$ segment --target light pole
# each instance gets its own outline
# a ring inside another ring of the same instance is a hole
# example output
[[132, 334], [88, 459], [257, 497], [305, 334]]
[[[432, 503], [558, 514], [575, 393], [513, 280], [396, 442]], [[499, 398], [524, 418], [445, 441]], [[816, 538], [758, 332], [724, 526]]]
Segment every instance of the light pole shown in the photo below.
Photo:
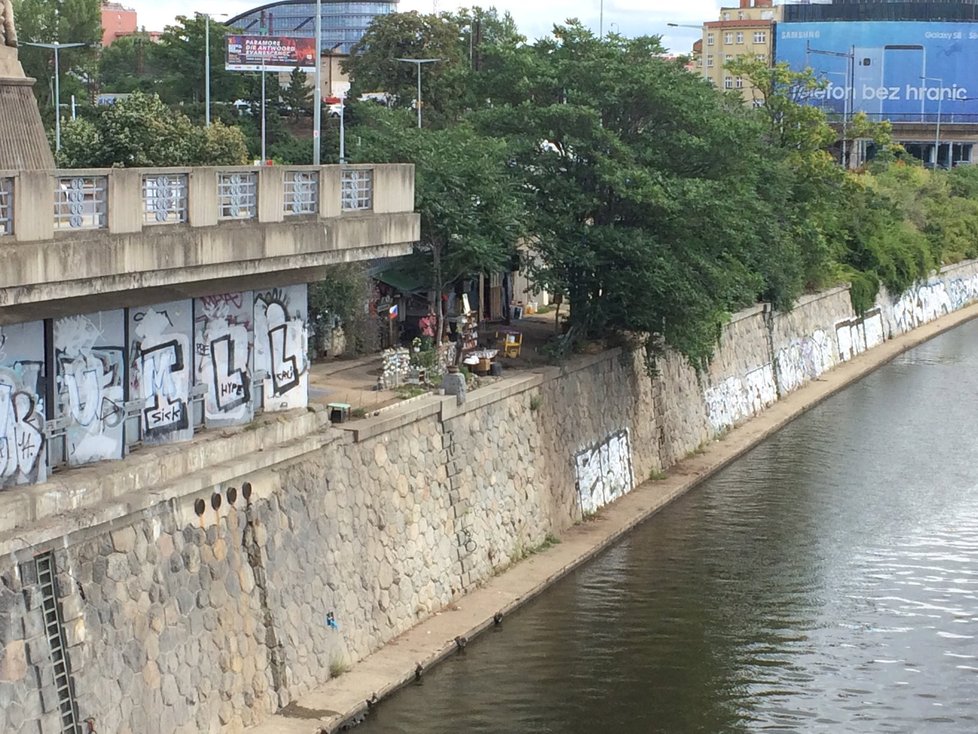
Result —
[[[211, 124], [211, 89], [210, 76], [211, 68], [209, 30], [211, 15], [206, 13], [201, 13], [205, 18], [205, 124], [208, 128]], [[227, 14], [221, 14], [217, 17], [227, 17]]]
[[846, 52], [812, 49], [809, 41], [806, 45], [806, 66], [810, 66], [807, 56], [812, 54], [837, 57], [847, 59], [845, 78], [846, 78], [843, 102], [842, 147], [842, 164], [844, 168], [848, 168], [848, 143], [847, 139], [848, 131], [847, 127], [849, 111], [852, 106], [851, 102], [853, 91], [854, 66], [855, 52], [854, 47], [850, 47], [850, 51]]
[[599, 38], [603, 37], [603, 0], [600, 1], [599, 16]]
[[[313, 110], [313, 165], [317, 166], [321, 165], [321, 134], [322, 78], [321, 68], [322, 58], [322, 9], [321, 0], [316, 0], [315, 31], [315, 56], [316, 60], [315, 77], [315, 102]], [[331, 76], [332, 59], [330, 55], [329, 59]], [[333, 92], [330, 87], [330, 95]]]
[[53, 49], [54, 53], [54, 82], [55, 94], [56, 152], [60, 150], [60, 77], [59, 50], [65, 48], [71, 48], [85, 46], [86, 44], [81, 42], [71, 43], [58, 43], [24, 42], [24, 45], [49, 49]]
[[938, 82], [938, 103], [935, 133], [934, 170], [938, 168], [939, 159], [940, 131], [941, 115], [941, 107], [943, 95], [943, 79], [934, 77], [921, 76], [920, 78], [925, 81], [934, 81]]
[[439, 58], [413, 59], [401, 58], [396, 59], [402, 62], [415, 64], [417, 68], [417, 112], [418, 128], [420, 129], [422, 125], [422, 114], [421, 107], [422, 103], [421, 96], [421, 68], [423, 64], [441, 61]]

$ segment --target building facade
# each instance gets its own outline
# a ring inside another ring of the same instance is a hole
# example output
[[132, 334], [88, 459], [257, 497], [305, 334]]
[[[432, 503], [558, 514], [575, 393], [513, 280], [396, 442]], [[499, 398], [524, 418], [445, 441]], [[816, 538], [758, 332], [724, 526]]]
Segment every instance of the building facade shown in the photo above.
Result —
[[704, 23], [699, 64], [703, 76], [708, 79], [719, 89], [740, 90], [746, 102], [754, 101], [753, 88], [748, 81], [732, 74], [726, 67], [727, 62], [743, 56], [752, 56], [771, 64], [773, 57], [773, 40], [775, 23], [780, 18], [781, 6], [773, 7], [773, 0], [740, 0], [739, 7], [721, 7], [719, 20]]
[[102, 48], [107, 47], [118, 38], [135, 33], [137, 29], [137, 14], [134, 9], [125, 7], [121, 3], [109, 2], [103, 2], [101, 6], [101, 24], [103, 32], [102, 41]]
[[[359, 0], [355, 2], [344, 0], [322, 0], [321, 6], [322, 28], [322, 52], [340, 55], [348, 54], [353, 45], [360, 40], [375, 17], [396, 12], [399, 0]], [[227, 21], [228, 26], [246, 34], [295, 37], [315, 37], [316, 3], [305, 0], [286, 0], [257, 7], [236, 16]]]

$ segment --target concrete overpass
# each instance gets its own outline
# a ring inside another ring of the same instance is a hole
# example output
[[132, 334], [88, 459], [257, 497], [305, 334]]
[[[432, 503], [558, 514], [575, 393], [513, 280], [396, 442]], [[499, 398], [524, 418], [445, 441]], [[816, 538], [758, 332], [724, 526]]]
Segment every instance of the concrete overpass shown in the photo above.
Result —
[[414, 167], [400, 164], [309, 167], [0, 171], [0, 487], [44, 483], [54, 469], [122, 458], [139, 445], [188, 441], [203, 427], [243, 425], [260, 413], [307, 407], [307, 286], [331, 264], [408, 254], [420, 233], [419, 217], [414, 211]]

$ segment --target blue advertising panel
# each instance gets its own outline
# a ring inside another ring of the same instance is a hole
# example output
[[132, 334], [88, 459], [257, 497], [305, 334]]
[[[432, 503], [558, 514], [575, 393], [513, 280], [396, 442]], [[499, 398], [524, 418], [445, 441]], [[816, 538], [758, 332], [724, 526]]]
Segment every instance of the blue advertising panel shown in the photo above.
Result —
[[939, 110], [943, 120], [978, 116], [978, 22], [856, 22], [781, 23], [777, 27], [775, 54], [777, 61], [786, 61], [794, 71], [810, 67], [828, 86], [813, 94], [810, 103], [841, 114], [848, 96], [850, 112], [865, 112], [873, 118], [907, 122], [936, 120]]

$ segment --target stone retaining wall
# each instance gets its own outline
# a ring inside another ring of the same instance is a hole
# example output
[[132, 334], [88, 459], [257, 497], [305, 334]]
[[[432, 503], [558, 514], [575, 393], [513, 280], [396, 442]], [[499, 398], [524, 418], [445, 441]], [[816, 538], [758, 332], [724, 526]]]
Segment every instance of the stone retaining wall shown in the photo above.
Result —
[[[789, 314], [774, 314], [760, 306], [735, 315], [726, 327], [713, 364], [699, 374], [675, 354], [657, 357], [653, 378], [646, 373], [643, 355], [611, 351], [544, 374], [516, 376], [469, 394], [466, 404], [435, 395], [367, 420], [321, 429], [302, 438], [302, 452], [276, 454], [266, 467], [212, 474], [210, 485], [188, 477], [185, 491], [161, 490], [156, 504], [115, 502], [116, 513], [100, 512], [92, 528], [73, 515], [66, 519], [67, 534], [12, 528], [0, 541], [7, 552], [0, 566], [0, 732], [62, 732], [64, 710], [78, 722], [91, 718], [97, 731], [141, 734], [240, 731], [353, 663], [521, 558], [563, 530], [795, 388], [875, 343], [978, 298], [978, 264], [968, 263], [948, 270], [896, 299], [882, 293], [875, 308], [860, 317], [853, 313], [844, 288], [804, 298]], [[55, 594], [46, 596], [40, 572], [48, 559], [55, 567]], [[59, 692], [58, 673], [66, 669], [72, 686]]]

